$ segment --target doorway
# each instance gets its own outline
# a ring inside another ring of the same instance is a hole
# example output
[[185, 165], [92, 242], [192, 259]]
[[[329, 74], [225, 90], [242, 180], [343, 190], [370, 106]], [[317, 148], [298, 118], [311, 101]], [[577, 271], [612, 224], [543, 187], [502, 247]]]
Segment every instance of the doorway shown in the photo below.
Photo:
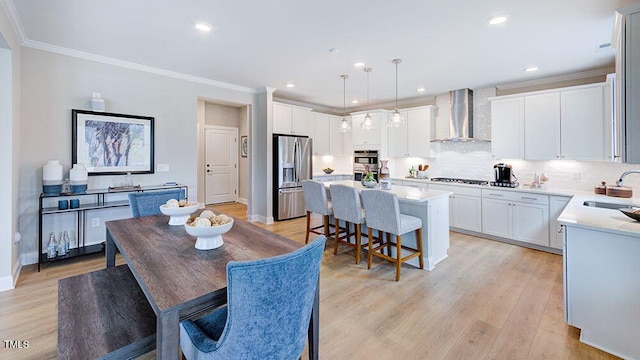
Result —
[[207, 205], [228, 202], [233, 202], [238, 200], [238, 128], [218, 126], [205, 126], [205, 162], [204, 166], [205, 172], [205, 204]]

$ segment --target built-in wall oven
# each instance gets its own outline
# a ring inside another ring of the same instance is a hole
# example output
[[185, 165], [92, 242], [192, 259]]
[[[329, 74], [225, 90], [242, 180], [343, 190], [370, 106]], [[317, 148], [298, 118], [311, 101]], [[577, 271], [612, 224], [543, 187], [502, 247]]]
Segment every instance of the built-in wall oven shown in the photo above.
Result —
[[354, 152], [354, 163], [353, 168], [355, 181], [360, 181], [364, 175], [368, 166], [369, 170], [374, 173], [374, 176], [377, 182], [378, 178], [378, 151], [359, 150]]

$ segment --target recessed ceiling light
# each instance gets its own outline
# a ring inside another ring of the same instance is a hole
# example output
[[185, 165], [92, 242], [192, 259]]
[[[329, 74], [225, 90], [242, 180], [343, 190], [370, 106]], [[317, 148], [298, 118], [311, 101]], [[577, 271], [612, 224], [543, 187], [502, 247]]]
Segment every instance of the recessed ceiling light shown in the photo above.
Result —
[[205, 23], [196, 23], [195, 28], [199, 30], [204, 32], [208, 32], [212, 30], [212, 27], [209, 25]]
[[287, 83], [286, 86], [287, 88], [291, 88], [295, 87], [295, 84], [291, 83]]
[[363, 62], [357, 62], [353, 64], [355, 67], [362, 67], [366, 64]]
[[492, 17], [488, 20], [488, 24], [492, 25], [496, 25], [501, 24], [507, 21], [507, 16], [505, 15], [498, 15]]
[[419, 87], [421, 88], [417, 88], [417, 92], [424, 92], [427, 90], [423, 87]]
[[525, 69], [526, 72], [534, 72], [540, 69], [536, 66], [532, 66]]
[[354, 104], [357, 104], [358, 102], [358, 100], [352, 100], [353, 105]]

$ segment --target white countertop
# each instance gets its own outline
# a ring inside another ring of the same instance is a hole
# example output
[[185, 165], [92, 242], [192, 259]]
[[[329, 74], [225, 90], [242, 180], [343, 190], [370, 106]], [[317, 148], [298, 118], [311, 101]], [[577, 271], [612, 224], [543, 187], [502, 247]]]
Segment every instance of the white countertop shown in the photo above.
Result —
[[[449, 191], [416, 188], [396, 185], [393, 185], [389, 191], [397, 195], [399, 201], [404, 202], [424, 202], [441, 197], [447, 197], [453, 193]], [[356, 189], [363, 190], [369, 189], [361, 184], [359, 181], [343, 180], [341, 181], [336, 181], [326, 182], [325, 185], [328, 189], [331, 184], [340, 184], [355, 187]], [[379, 189], [378, 185], [373, 189]]]
[[396, 180], [455, 186], [507, 191], [511, 191], [531, 193], [572, 197], [567, 206], [558, 218], [560, 224], [580, 227], [609, 232], [620, 234], [640, 237], [640, 222], [630, 218], [617, 210], [583, 206], [584, 201], [594, 201], [636, 205], [640, 208], [640, 194], [633, 198], [622, 198], [596, 194], [591, 192], [579, 191], [568, 189], [546, 188], [548, 189], [533, 189], [525, 187], [510, 188], [496, 187], [485, 185], [478, 185], [430, 181], [429, 179], [407, 178], [391, 178]]
[[584, 206], [583, 202], [592, 200], [602, 202], [637, 205], [640, 208], [640, 198], [631, 198], [627, 199], [595, 194], [578, 193], [574, 196], [559, 217], [558, 222], [563, 225], [573, 226], [615, 233], [625, 235], [636, 236], [640, 237], [640, 222], [628, 217], [618, 210]]

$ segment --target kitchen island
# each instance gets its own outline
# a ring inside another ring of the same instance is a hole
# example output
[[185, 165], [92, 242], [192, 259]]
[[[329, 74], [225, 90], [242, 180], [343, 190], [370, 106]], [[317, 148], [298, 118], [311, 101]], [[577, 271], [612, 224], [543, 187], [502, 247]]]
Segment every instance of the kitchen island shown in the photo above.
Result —
[[[449, 196], [453, 193], [448, 191], [423, 189], [394, 185], [389, 191], [397, 195], [401, 213], [421, 218], [423, 224], [422, 233], [422, 244], [425, 269], [432, 270], [436, 264], [448, 257], [449, 239]], [[351, 186], [361, 191], [367, 191], [367, 188], [357, 181], [344, 180], [325, 183], [329, 199], [330, 197], [329, 188], [331, 184], [338, 184]], [[416, 249], [416, 237], [414, 231], [402, 236], [402, 244]], [[418, 259], [414, 258], [405, 263], [418, 267]]]
[[627, 206], [640, 205], [640, 199], [621, 199], [592, 194], [588, 195], [579, 194], [574, 196], [557, 220], [564, 228], [564, 278], [565, 322], [580, 329], [580, 341], [623, 358], [640, 359], [640, 328], [640, 263], [638, 259], [640, 255], [640, 222], [627, 217], [617, 209]]

